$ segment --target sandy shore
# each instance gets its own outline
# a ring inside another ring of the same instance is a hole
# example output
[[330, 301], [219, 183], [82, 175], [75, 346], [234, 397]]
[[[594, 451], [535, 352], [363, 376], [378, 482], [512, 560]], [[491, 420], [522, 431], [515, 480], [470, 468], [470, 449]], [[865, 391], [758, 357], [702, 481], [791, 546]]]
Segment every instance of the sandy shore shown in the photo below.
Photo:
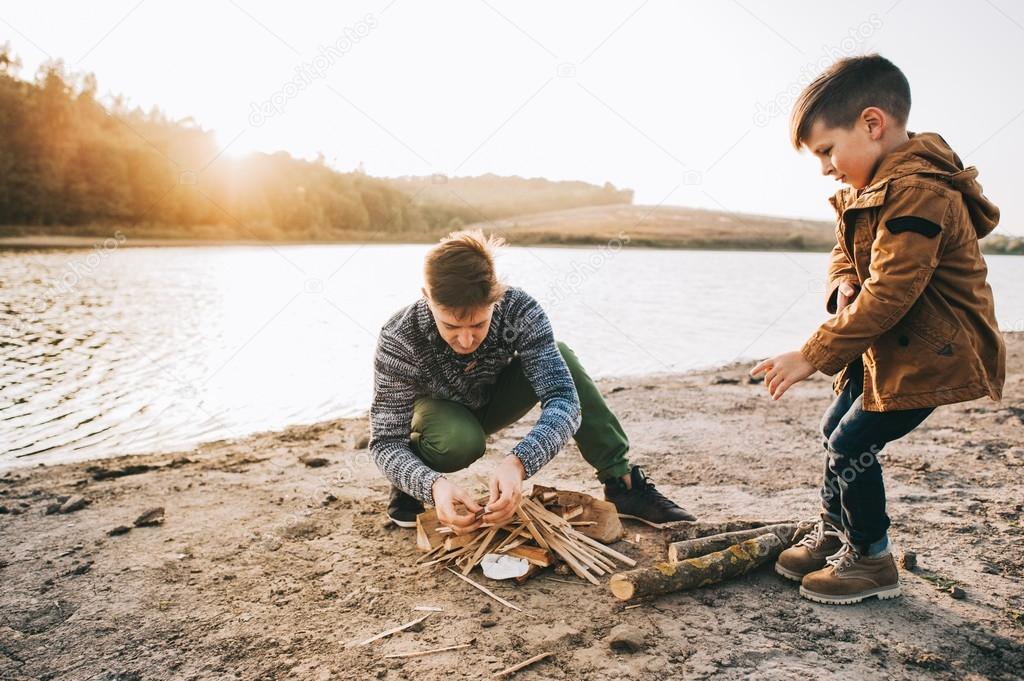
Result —
[[[940, 409], [917, 432], [883, 452], [896, 545], [917, 553], [919, 567], [903, 574], [904, 598], [845, 608], [822, 606], [799, 599], [795, 587], [766, 569], [726, 585], [675, 595], [626, 610], [604, 587], [538, 578], [520, 587], [496, 584], [495, 591], [523, 609], [522, 614], [501, 606], [448, 573], [420, 572], [412, 532], [385, 527], [386, 484], [364, 450], [366, 420], [343, 420], [205, 445], [191, 451], [13, 471], [0, 478], [0, 678], [7, 679], [435, 679], [480, 678], [540, 652], [555, 656], [515, 675], [516, 679], [809, 678], [1020, 678], [1024, 657], [1024, 335], [1009, 336], [1010, 369], [1003, 403], [982, 401]], [[760, 385], [747, 383], [742, 366], [707, 372], [601, 382], [633, 440], [633, 454], [661, 488], [709, 521], [739, 516], [811, 516], [822, 453], [815, 427], [831, 393], [826, 378], [812, 379], [773, 405]], [[572, 445], [539, 474], [538, 482], [600, 494], [599, 487]], [[630, 524], [629, 539], [615, 547], [647, 563], [664, 553], [657, 531]], [[469, 486], [526, 431], [532, 417], [492, 438], [487, 459], [459, 478]], [[415, 606], [439, 606], [418, 631], [404, 632], [360, 648], [349, 645], [420, 616]], [[645, 648], [631, 654], [611, 650], [608, 632], [622, 623], [641, 630]], [[110, 534], [158, 505], [166, 511], [163, 524]], [[471, 642], [471, 647], [422, 657], [388, 660], [385, 655]], [[77, 511], [53, 512], [61, 502], [77, 507], [76, 494], [88, 503]]]

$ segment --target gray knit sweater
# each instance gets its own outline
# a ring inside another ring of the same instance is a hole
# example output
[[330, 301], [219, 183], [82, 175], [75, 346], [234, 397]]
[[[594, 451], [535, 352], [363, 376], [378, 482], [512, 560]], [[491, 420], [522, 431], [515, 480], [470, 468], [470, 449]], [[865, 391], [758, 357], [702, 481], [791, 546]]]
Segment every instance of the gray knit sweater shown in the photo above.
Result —
[[566, 444], [580, 425], [581, 415], [579, 399], [570, 374], [556, 344], [550, 322], [538, 302], [519, 288], [511, 287], [495, 306], [487, 337], [473, 353], [460, 356], [439, 335], [432, 314], [424, 298], [396, 313], [383, 327], [378, 340], [375, 359], [374, 396], [370, 412], [371, 436], [369, 447], [379, 468], [394, 485], [426, 503], [433, 503], [432, 484], [442, 475], [428, 467], [410, 448], [410, 433], [415, 399], [425, 396], [454, 401], [475, 410], [489, 402], [499, 373], [517, 356], [541, 404], [542, 412], [535, 426], [510, 452], [520, 459], [528, 477], [532, 476]]

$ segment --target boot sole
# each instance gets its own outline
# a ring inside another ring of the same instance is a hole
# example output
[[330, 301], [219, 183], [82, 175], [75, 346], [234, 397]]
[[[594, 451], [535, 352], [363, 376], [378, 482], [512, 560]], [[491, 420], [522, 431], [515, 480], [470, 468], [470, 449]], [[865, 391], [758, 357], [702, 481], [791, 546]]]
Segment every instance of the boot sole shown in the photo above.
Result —
[[881, 600], [893, 599], [901, 596], [901, 588], [899, 584], [895, 584], [897, 585], [881, 587], [856, 594], [844, 596], [831, 596], [810, 591], [801, 586], [799, 592], [801, 596], [809, 600], [823, 604], [838, 605], [847, 605], [859, 603], [868, 598], [873, 596]]
[[390, 521], [394, 524], [399, 527], [408, 529], [416, 527], [416, 521], [405, 521], [399, 520], [389, 515], [388, 517]]
[[797, 582], [802, 582], [805, 573], [801, 574], [787, 569], [783, 567], [778, 563], [775, 563], [775, 569], [776, 573], [785, 578]]

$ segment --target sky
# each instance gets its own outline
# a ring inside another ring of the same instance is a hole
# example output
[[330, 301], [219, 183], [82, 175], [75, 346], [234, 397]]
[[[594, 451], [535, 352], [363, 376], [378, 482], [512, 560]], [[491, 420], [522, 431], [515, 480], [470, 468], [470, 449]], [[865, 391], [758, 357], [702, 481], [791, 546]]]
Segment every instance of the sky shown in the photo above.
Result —
[[913, 0], [850, 3], [725, 1], [721, 2], [501, 2], [493, 0], [279, 3], [250, 0], [109, 0], [102, 3], [0, 2], [0, 43], [8, 41], [30, 75], [47, 59], [61, 58], [72, 71], [96, 74], [101, 95], [119, 94], [145, 109], [157, 106], [174, 118], [193, 117], [202, 127], [214, 130], [225, 156], [282, 150], [310, 160], [322, 153], [330, 165], [343, 171], [361, 168], [375, 176], [496, 174], [613, 184], [634, 189], [636, 204], [687, 206], [747, 213], [833, 219], [827, 197], [839, 187], [809, 154], [795, 152], [788, 142], [788, 114], [797, 92], [834, 59], [878, 51], [905, 71], [914, 93], [909, 129], [940, 132], [968, 165], [977, 165], [986, 194], [1002, 208], [1002, 233], [1024, 235], [1024, 200], [1017, 163], [1024, 141], [1024, 2], [993, 0], [972, 3]]

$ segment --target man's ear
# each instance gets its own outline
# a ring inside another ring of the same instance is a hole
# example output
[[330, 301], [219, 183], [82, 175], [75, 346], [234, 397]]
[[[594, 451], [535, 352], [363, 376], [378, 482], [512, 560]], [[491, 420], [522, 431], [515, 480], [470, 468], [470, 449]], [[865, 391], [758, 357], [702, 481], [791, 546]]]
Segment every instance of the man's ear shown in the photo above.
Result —
[[425, 298], [429, 301], [431, 300], [428, 292], [425, 287], [421, 287], [421, 292], [424, 297]]
[[875, 141], [881, 139], [887, 127], [888, 120], [885, 112], [876, 107], [868, 107], [861, 112], [860, 119], [861, 123], [867, 131], [871, 139]]

